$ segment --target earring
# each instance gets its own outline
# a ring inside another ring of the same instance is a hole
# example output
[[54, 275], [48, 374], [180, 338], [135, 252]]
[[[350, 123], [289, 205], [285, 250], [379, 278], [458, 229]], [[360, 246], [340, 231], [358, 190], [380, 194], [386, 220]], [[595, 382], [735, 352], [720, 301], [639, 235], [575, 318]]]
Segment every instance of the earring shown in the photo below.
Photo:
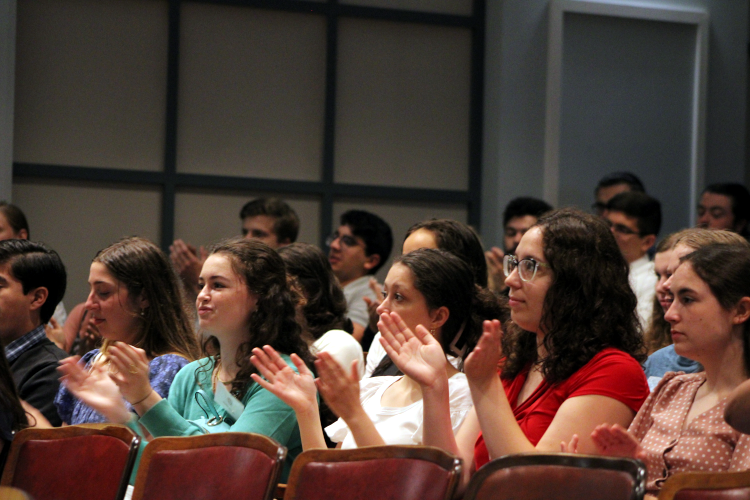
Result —
[[141, 317], [145, 317], [146, 315], [146, 310], [144, 307], [142, 310], [141, 308], [140, 315]]
[[435, 334], [436, 329], [435, 328], [431, 328], [430, 331], [430, 333], [433, 337]]

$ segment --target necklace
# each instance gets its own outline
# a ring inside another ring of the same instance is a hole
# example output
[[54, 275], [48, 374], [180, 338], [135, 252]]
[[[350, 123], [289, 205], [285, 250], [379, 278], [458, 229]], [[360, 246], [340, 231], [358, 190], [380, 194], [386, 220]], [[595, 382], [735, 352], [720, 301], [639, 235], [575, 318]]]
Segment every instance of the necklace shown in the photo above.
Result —
[[221, 365], [220, 359], [216, 366], [214, 375], [217, 381], [218, 381], [225, 385], [230, 384], [234, 381], [231, 380], [227, 381], [223, 380], [219, 377], [219, 373]]

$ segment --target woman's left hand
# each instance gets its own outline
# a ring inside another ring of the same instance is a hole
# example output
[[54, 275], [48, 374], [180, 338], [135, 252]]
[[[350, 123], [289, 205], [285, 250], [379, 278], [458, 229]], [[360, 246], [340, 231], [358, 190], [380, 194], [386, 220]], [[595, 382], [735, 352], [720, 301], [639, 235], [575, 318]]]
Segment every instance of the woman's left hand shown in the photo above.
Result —
[[484, 321], [483, 326], [483, 333], [475, 348], [465, 361], [465, 373], [470, 383], [479, 384], [494, 380], [497, 376], [497, 369], [501, 356], [501, 350], [502, 328], [498, 320]]
[[359, 379], [356, 360], [352, 364], [351, 372], [348, 376], [342, 367], [326, 352], [320, 352], [315, 364], [319, 377], [315, 382], [319, 392], [333, 412], [346, 421], [356, 416], [362, 409], [359, 396], [360, 392]]
[[149, 361], [143, 349], [137, 348], [123, 342], [117, 342], [108, 348], [108, 354], [110, 361], [110, 377], [118, 387], [124, 398], [132, 404], [144, 400], [153, 390], [150, 384], [149, 373]]

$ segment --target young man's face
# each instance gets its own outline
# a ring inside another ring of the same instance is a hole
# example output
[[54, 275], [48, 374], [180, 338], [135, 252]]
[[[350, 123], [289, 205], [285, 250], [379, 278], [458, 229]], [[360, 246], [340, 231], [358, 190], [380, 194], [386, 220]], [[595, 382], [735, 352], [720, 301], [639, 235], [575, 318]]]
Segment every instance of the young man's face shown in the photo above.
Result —
[[0, 341], [5, 345], [27, 333], [37, 326], [32, 321], [32, 303], [34, 299], [34, 290], [30, 290], [28, 294], [23, 293], [22, 283], [12, 276], [9, 263], [0, 264]]
[[278, 238], [274, 230], [275, 218], [265, 215], [249, 216], [243, 220], [242, 231], [244, 238], [249, 239], [253, 239], [264, 242], [270, 247], [276, 249], [285, 244], [278, 241]]
[[504, 247], [506, 255], [510, 255], [515, 254], [516, 249], [523, 235], [537, 222], [538, 218], [532, 215], [525, 215], [521, 216], [512, 217], [504, 227]]
[[637, 218], [629, 216], [622, 212], [612, 210], [605, 212], [604, 217], [610, 224], [610, 228], [625, 260], [630, 263], [644, 256], [654, 242], [655, 235], [640, 236], [637, 222]]
[[353, 235], [350, 227], [346, 225], [341, 225], [336, 231], [330, 244], [329, 253], [329, 262], [335, 274], [343, 286], [367, 274], [379, 261], [379, 255], [366, 256], [366, 243], [359, 237]]
[[731, 198], [725, 195], [706, 192], [702, 194], [697, 210], [698, 214], [697, 226], [709, 229], [722, 229], [732, 231], [738, 230], [735, 226], [735, 220], [732, 209], [732, 202]]

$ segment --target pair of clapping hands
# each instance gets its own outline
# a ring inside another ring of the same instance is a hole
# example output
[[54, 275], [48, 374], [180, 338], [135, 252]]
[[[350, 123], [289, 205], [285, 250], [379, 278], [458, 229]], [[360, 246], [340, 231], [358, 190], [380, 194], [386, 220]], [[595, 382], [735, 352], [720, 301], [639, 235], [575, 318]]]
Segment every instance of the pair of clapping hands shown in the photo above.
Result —
[[[252, 374], [253, 380], [280, 398], [298, 413], [305, 413], [317, 410], [316, 388], [329, 406], [337, 415], [345, 420], [357, 417], [361, 409], [359, 397], [359, 379], [355, 360], [348, 374], [328, 353], [320, 352], [315, 363], [319, 378], [315, 379], [298, 355], [292, 354], [291, 358], [299, 373], [291, 369], [272, 347], [266, 346], [262, 349], [254, 348], [251, 360], [261, 374]], [[382, 344], [388, 355], [402, 372], [424, 386], [431, 386], [443, 378], [447, 379], [446, 356], [439, 342], [421, 324], [413, 332], [398, 315], [398, 313], [381, 314], [378, 324]], [[476, 381], [491, 379], [497, 376], [497, 367], [500, 357], [500, 341], [502, 332], [499, 321], [485, 321], [483, 335], [475, 349], [466, 361], [466, 373]]]
[[115, 342], [107, 349], [107, 362], [96, 362], [89, 371], [79, 363], [80, 357], [74, 356], [62, 360], [58, 369], [62, 375], [60, 380], [74, 396], [106, 417], [111, 423], [126, 423], [131, 415], [122, 398], [133, 404], [142, 401], [152, 393], [149, 377], [149, 360], [143, 350], [122, 342]]

